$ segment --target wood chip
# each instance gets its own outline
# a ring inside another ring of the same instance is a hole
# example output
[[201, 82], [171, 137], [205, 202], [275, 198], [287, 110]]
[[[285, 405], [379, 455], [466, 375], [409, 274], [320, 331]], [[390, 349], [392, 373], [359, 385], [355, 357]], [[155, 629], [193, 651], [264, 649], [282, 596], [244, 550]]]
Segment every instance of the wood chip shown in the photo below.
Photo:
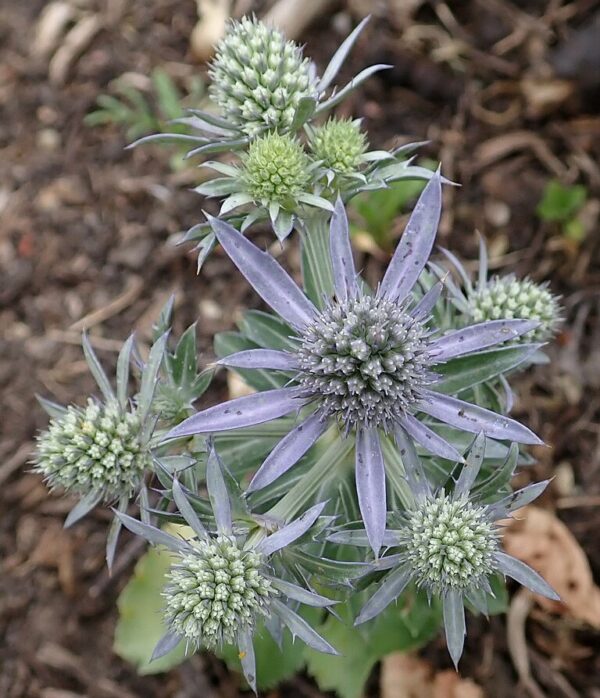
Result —
[[471, 680], [461, 678], [459, 674], [452, 670], [448, 670], [436, 673], [434, 667], [428, 662], [410, 654], [394, 653], [384, 658], [382, 664], [380, 684], [381, 692], [381, 698], [484, 698], [484, 694], [481, 688]]
[[84, 52], [101, 29], [103, 25], [98, 15], [94, 14], [82, 17], [72, 29], [66, 35], [62, 44], [51, 59], [48, 72], [50, 81], [53, 85], [60, 86], [64, 84], [70, 72], [77, 60]]
[[508, 527], [503, 539], [503, 544], [507, 553], [525, 562], [541, 574], [560, 596], [562, 602], [555, 602], [537, 595], [535, 599], [543, 607], [552, 612], [561, 613], [600, 629], [600, 589], [594, 582], [591, 569], [585, 553], [571, 532], [552, 512], [536, 507], [525, 507], [517, 512], [514, 519]]

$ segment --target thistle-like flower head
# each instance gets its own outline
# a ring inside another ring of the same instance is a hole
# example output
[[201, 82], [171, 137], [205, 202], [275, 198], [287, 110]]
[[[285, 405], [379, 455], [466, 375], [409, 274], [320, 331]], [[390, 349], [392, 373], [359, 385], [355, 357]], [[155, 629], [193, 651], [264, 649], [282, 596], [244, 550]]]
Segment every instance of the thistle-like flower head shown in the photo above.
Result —
[[402, 533], [402, 542], [417, 585], [421, 586], [438, 595], [449, 589], [464, 590], [481, 583], [481, 579], [490, 575], [494, 570], [493, 555], [498, 549], [497, 534], [492, 524], [486, 517], [486, 507], [472, 504], [465, 496], [455, 499], [441, 492], [419, 502], [417, 507], [407, 514], [405, 528]]
[[307, 97], [316, 97], [315, 83], [309, 61], [303, 57], [301, 47], [291, 41], [287, 41], [281, 32], [252, 18], [245, 17], [240, 20], [231, 22], [227, 34], [216, 46], [216, 55], [209, 72], [212, 82], [209, 89], [213, 100], [220, 106], [224, 118], [250, 136], [255, 136], [266, 130], [284, 131], [290, 128], [301, 99]]
[[290, 233], [298, 217], [302, 217], [302, 210], [307, 206], [332, 211], [333, 207], [329, 201], [315, 193], [317, 163], [311, 161], [301, 144], [294, 136], [272, 132], [256, 138], [250, 144], [247, 152], [241, 155], [239, 166], [217, 162], [206, 162], [205, 166], [216, 170], [224, 175], [199, 186], [195, 191], [210, 196], [227, 195], [221, 206], [220, 215], [226, 215], [243, 207], [241, 230], [245, 231], [248, 226], [260, 219], [269, 217], [278, 238], [282, 240]]
[[233, 536], [221, 536], [195, 542], [190, 550], [173, 565], [167, 576], [167, 582], [163, 595], [166, 601], [165, 614], [168, 623], [172, 630], [196, 647], [202, 646], [210, 648], [233, 642], [241, 629], [253, 630], [258, 616], [267, 612], [270, 600], [279, 594], [267, 575], [264, 556], [252, 550], [243, 550]]
[[[127, 396], [131, 359], [134, 348], [133, 335], [126, 341], [118, 357], [116, 392], [104, 371], [87, 337], [83, 336], [83, 349], [87, 363], [102, 395], [102, 400], [90, 397], [85, 408], [70, 405], [66, 408], [40, 397], [40, 402], [51, 418], [49, 428], [38, 436], [34, 469], [44, 477], [51, 488], [60, 488], [81, 498], [66, 519], [65, 526], [70, 526], [84, 516], [100, 502], [115, 502], [118, 509], [124, 512], [132, 495], [146, 492], [144, 478], [152, 469], [151, 440], [156, 419], [152, 414], [153, 400], [160, 367], [164, 355], [167, 337], [166, 333], [154, 343], [141, 374], [141, 389], [132, 401]], [[118, 536], [118, 527], [113, 529], [107, 540], [107, 562], [110, 568], [115, 553]]]
[[293, 137], [272, 133], [256, 139], [250, 144], [247, 154], [243, 158], [242, 178], [248, 193], [255, 201], [267, 206], [272, 203], [283, 205], [298, 197], [308, 185], [310, 178], [310, 163], [300, 143]]
[[[558, 598], [554, 591], [537, 573], [522, 562], [502, 552], [500, 547], [501, 529], [498, 522], [532, 501], [546, 488], [547, 481], [531, 485], [491, 504], [484, 503], [480, 484], [476, 483], [485, 455], [486, 437], [480, 432], [473, 444], [457, 479], [451, 482], [448, 491], [431, 489], [412, 443], [401, 435], [398, 440], [413, 500], [406, 511], [391, 515], [395, 528], [386, 532], [386, 543], [394, 552], [374, 563], [378, 570], [390, 570], [378, 584], [375, 592], [364, 606], [356, 620], [357, 625], [376, 617], [384, 608], [397, 599], [411, 582], [442, 600], [448, 648], [455, 665], [459, 660], [463, 649], [465, 629], [464, 600], [468, 601], [478, 611], [487, 614], [488, 595], [492, 594], [489, 578], [498, 573], [507, 575], [536, 592], [553, 599]], [[518, 448], [512, 447], [507, 462], [511, 473], [516, 467]], [[343, 542], [348, 532], [337, 534], [338, 542]]]
[[91, 398], [83, 409], [70, 405], [64, 414], [51, 420], [49, 428], [38, 436], [35, 470], [42, 474], [52, 488], [58, 487], [81, 496], [87, 496], [95, 492], [100, 493], [104, 501], [111, 501], [125, 495], [129, 495], [138, 489], [143, 475], [151, 464], [151, 456], [142, 434], [142, 422], [135, 409], [123, 410], [115, 399], [103, 404]]
[[363, 296], [329, 304], [304, 331], [297, 358], [300, 370], [300, 385], [319, 402], [324, 417], [335, 416], [348, 425], [365, 424], [388, 427], [419, 399], [419, 390], [434, 379], [429, 370], [431, 359], [428, 352], [427, 331], [423, 323], [412, 316], [402, 306], [387, 299], [373, 296]]
[[494, 277], [481, 288], [474, 289], [467, 296], [470, 317], [476, 322], [495, 319], [503, 319], [520, 318], [538, 320], [539, 326], [521, 338], [521, 341], [530, 341], [543, 342], [552, 338], [556, 333], [560, 320], [560, 306], [557, 298], [550, 291], [547, 284], [538, 284], [528, 279], [518, 279], [512, 275], [502, 277]]
[[201, 518], [176, 477], [172, 484], [172, 497], [181, 515], [193, 532], [193, 537], [184, 540], [122, 513], [118, 515], [123, 524], [133, 532], [143, 536], [151, 543], [166, 546], [173, 554], [175, 559], [168, 573], [162, 595], [164, 599], [164, 616], [167, 632], [155, 649], [153, 659], [166, 654], [182, 641], [194, 651], [200, 648], [213, 649], [225, 643], [237, 644], [244, 674], [252, 688], [256, 691], [256, 679], [253, 637], [258, 623], [264, 620], [266, 629], [279, 641], [284, 626], [315, 650], [337, 655], [336, 650], [303, 619], [285, 603], [284, 599], [324, 608], [332, 606], [335, 602], [289, 580], [280, 562], [283, 551], [309, 532], [323, 511], [324, 504], [315, 505], [298, 518], [282, 525], [268, 535], [266, 529], [249, 533], [247, 517], [242, 528], [233, 518], [233, 501], [228, 489], [224, 466], [210, 443], [206, 471], [206, 482], [213, 516], [207, 521], [205, 516]]
[[450, 284], [450, 300], [460, 313], [455, 323], [467, 324], [473, 321], [478, 322], [519, 318], [538, 321], [537, 327], [515, 339], [512, 343], [547, 342], [556, 334], [562, 320], [559, 298], [550, 291], [547, 283], [537, 283], [527, 278], [519, 279], [513, 274], [488, 278], [488, 256], [484, 240], [481, 237], [477, 282], [473, 281], [458, 259], [447, 251], [444, 252], [461, 279], [461, 287]]
[[360, 128], [360, 121], [356, 120], [331, 118], [324, 125], [314, 129], [310, 139], [310, 147], [315, 158], [322, 162], [323, 167], [340, 174], [351, 174], [357, 172], [362, 162], [362, 157], [367, 149], [367, 141], [366, 136]]
[[[287, 387], [261, 392], [201, 411], [173, 429], [166, 438], [223, 431], [262, 423], [306, 408], [309, 415], [272, 450], [250, 483], [250, 491], [267, 486], [295, 464], [326, 430], [332, 421], [356, 439], [356, 485], [362, 514], [374, 551], [381, 549], [385, 527], [386, 501], [385, 467], [381, 442], [382, 431], [406, 433], [435, 456], [460, 462], [462, 453], [427, 424], [424, 417], [470, 433], [483, 431], [492, 438], [539, 444], [539, 440], [530, 430], [515, 421], [451, 396], [436, 370], [443, 365], [446, 376], [453, 359], [498, 345], [533, 329], [538, 323], [527, 320], [506, 320], [486, 322], [440, 336], [429, 325], [430, 314], [443, 288], [439, 282], [417, 302], [412, 291], [427, 261], [433, 245], [441, 209], [441, 176], [436, 172], [425, 187], [378, 290], [373, 294], [359, 282], [351, 251], [348, 222], [340, 199], [336, 205], [330, 228], [330, 255], [334, 294], [317, 308], [270, 255], [264, 253], [228, 224], [212, 218], [214, 234], [240, 271], [294, 332], [294, 349], [250, 349], [222, 359], [220, 363], [234, 368], [284, 370], [290, 375]], [[516, 356], [517, 362], [526, 358], [526, 350]]]

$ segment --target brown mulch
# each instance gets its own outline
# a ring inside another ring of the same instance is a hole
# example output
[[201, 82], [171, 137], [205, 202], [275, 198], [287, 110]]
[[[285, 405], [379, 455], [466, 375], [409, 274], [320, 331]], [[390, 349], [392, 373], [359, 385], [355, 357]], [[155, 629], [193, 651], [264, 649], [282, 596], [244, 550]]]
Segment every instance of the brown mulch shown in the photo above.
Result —
[[[40, 56], [35, 30], [44, 1], [0, 2], [0, 422], [0, 695], [9, 698], [137, 698], [239, 695], [238, 678], [228, 675], [218, 661], [200, 655], [163, 677], [140, 677], [111, 651], [116, 599], [140, 550], [127, 538], [120, 551], [122, 574], [107, 578], [102, 554], [108, 515], [100, 510], [66, 533], [61, 525], [70, 503], [48, 495], [40, 479], [26, 471], [33, 441], [46, 419], [33, 398], [37, 392], [67, 404], [93, 390], [79, 347], [80, 330], [86, 326], [102, 359], [113, 364], [120, 344], [133, 328], [144, 341], [159, 309], [172, 292], [177, 292], [176, 333], [198, 318], [200, 347], [208, 359], [214, 332], [231, 327], [240, 308], [257, 301], [219, 253], [214, 254], [199, 277], [190, 251], [174, 244], [178, 234], [199, 220], [204, 202], [189, 191], [198, 174], [193, 170], [170, 171], [168, 152], [160, 147], [125, 151], [126, 139], [120, 127], [89, 128], [81, 121], [113, 79], [126, 72], [146, 74], [160, 65], [182, 83], [203, 70], [188, 54], [188, 40], [195, 21], [194, 0], [73, 0], [74, 18], [95, 17], [96, 29], [78, 54], [57, 62], [55, 52]], [[370, 63], [389, 62], [396, 67], [374, 79], [343, 106], [344, 113], [364, 116], [375, 147], [401, 140], [431, 140], [423, 154], [443, 161], [445, 174], [463, 185], [447, 191], [440, 243], [473, 259], [476, 252], [476, 228], [488, 237], [499, 269], [550, 281], [554, 290], [564, 295], [566, 325], [550, 353], [554, 362], [521, 378], [516, 413], [550, 445], [536, 451], [532, 477], [556, 477], [545, 503], [556, 508], [588, 556], [596, 579], [600, 579], [600, 483], [599, 302], [600, 116], [599, 2], [473, 0], [454, 3], [352, 0], [339, 4], [304, 35], [308, 50], [322, 66], [355, 19], [371, 9], [376, 15], [343, 72], [345, 78]], [[600, 692], [599, 632], [537, 610], [529, 621], [527, 637], [533, 675], [544, 696], [598, 698]], [[473, 618], [462, 669], [494, 698], [526, 696], [510, 660], [505, 619], [495, 618], [489, 623]], [[545, 184], [551, 178], [588, 187], [587, 238], [577, 245], [534, 215]], [[320, 696], [310, 681], [302, 676], [272, 695]], [[425, 651], [436, 667], [449, 667], [441, 640]], [[365, 258], [369, 272], [377, 273], [379, 260]]]

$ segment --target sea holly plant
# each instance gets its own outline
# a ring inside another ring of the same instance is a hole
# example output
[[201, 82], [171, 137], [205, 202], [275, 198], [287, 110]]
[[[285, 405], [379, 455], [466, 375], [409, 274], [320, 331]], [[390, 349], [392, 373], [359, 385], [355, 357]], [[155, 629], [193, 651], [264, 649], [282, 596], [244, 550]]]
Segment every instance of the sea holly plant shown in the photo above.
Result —
[[[558, 596], [541, 576], [521, 561], [502, 552], [500, 545], [501, 531], [498, 521], [506, 521], [515, 511], [537, 498], [547, 486], [547, 482], [532, 484], [490, 504], [486, 503], [485, 486], [475, 486], [484, 458], [486, 438], [482, 431], [475, 439], [455, 479], [451, 476], [445, 488], [433, 489], [424, 474], [411, 440], [399, 438], [398, 443], [406, 468], [412, 499], [403, 513], [394, 512], [391, 516], [393, 529], [387, 531], [387, 543], [391, 552], [376, 563], [377, 569], [390, 570], [378, 583], [373, 594], [361, 610], [355, 621], [358, 626], [376, 617], [412, 583], [426, 592], [429, 597], [441, 598], [443, 606], [443, 619], [448, 648], [456, 667], [463, 652], [465, 632], [464, 602], [480, 613], [488, 615], [488, 599], [494, 595], [489, 579], [497, 573], [513, 578], [534, 592], [558, 601]], [[356, 529], [347, 539], [343, 533], [334, 534], [334, 541], [358, 540]]]
[[[89, 397], [84, 408], [73, 405], [64, 407], [43, 398], [37, 398], [51, 418], [49, 428], [38, 436], [34, 469], [43, 476], [51, 489], [60, 489], [80, 499], [66, 519], [65, 526], [73, 525], [100, 503], [117, 502], [117, 511], [125, 511], [133, 495], [140, 495], [143, 500], [147, 499], [146, 479], [152, 468], [152, 440], [156, 419], [152, 409], [154, 395], [167, 338], [166, 334], [159, 337], [150, 351], [148, 362], [141, 367], [140, 390], [133, 400], [128, 397], [128, 388], [131, 358], [136, 348], [133, 334], [125, 343], [118, 356], [116, 386], [115, 390], [100, 363], [87, 336], [83, 335], [83, 348], [86, 361], [103, 398]], [[119, 520], [115, 519], [108, 536], [106, 554], [109, 568], [112, 564], [120, 527]]]
[[[305, 222], [317, 215], [317, 226], [332, 210], [332, 203], [338, 192], [347, 199], [362, 191], [386, 188], [390, 182], [408, 179], [429, 179], [431, 170], [413, 164], [410, 155], [422, 144], [409, 142], [390, 151], [369, 150], [367, 135], [361, 130], [360, 121], [331, 118], [326, 124], [318, 124], [319, 117], [327, 113], [372, 75], [391, 66], [379, 64], [366, 68], [339, 90], [332, 85], [345, 60], [369, 20], [364, 19], [339, 47], [320, 79], [315, 65], [304, 56], [302, 47], [286, 39], [280, 31], [251, 18], [230, 22], [228, 33], [216, 47], [216, 54], [209, 71], [212, 81], [209, 92], [218, 112], [190, 109], [187, 116], [173, 121], [179, 127], [184, 126], [197, 134], [159, 133], [138, 139], [131, 147], [157, 141], [172, 142], [180, 147], [190, 146], [187, 157], [208, 156], [217, 153], [230, 153], [226, 161], [206, 161], [203, 166], [219, 175], [198, 185], [194, 191], [205, 196], [223, 199], [219, 215], [244, 230], [258, 221], [270, 220], [274, 232], [281, 241], [295, 229], [306, 230]], [[189, 229], [183, 240], [197, 242], [199, 270], [217, 241], [207, 222], [199, 222]], [[322, 242], [322, 233], [313, 233], [314, 245], [305, 240], [308, 249]]]
[[209, 530], [204, 526], [177, 479], [173, 479], [172, 496], [185, 522], [193, 530], [193, 537], [186, 539], [177, 537], [122, 513], [117, 514], [123, 524], [133, 532], [146, 538], [150, 543], [164, 546], [176, 556], [166, 578], [164, 613], [167, 630], [154, 649], [153, 658], [160, 658], [184, 641], [187, 653], [201, 648], [216, 649], [225, 643], [237, 645], [244, 675], [250, 686], [256, 691], [256, 673], [253, 637], [257, 623], [262, 618], [267, 630], [280, 642], [283, 626], [311, 647], [321, 652], [337, 654], [336, 650], [282, 599], [319, 608], [328, 608], [337, 602], [294, 583], [278, 571], [274, 559], [281, 550], [291, 546], [308, 533], [325, 506], [321, 503], [313, 506], [300, 517], [267, 534], [264, 528], [251, 532], [234, 526], [230, 496], [219, 456], [211, 444], [207, 460], [206, 485], [214, 519], [214, 530]]
[[440, 336], [428, 324], [431, 308], [441, 290], [440, 282], [418, 304], [411, 303], [410, 293], [426, 263], [434, 243], [441, 207], [441, 179], [436, 173], [422, 193], [379, 288], [374, 293], [366, 289], [355, 270], [345, 212], [339, 199], [331, 222], [330, 251], [334, 280], [334, 296], [319, 311], [277, 262], [223, 221], [210, 219], [216, 237], [241, 272], [261, 296], [289, 324], [296, 345], [294, 350], [256, 349], [242, 351], [220, 360], [221, 364], [232, 368], [282, 370], [292, 374], [286, 387], [249, 395], [199, 412], [172, 429], [167, 438], [213, 433], [260, 424], [296, 412], [306, 406], [311, 410], [270, 453], [250, 483], [249, 492], [271, 484], [299, 461], [333, 422], [340, 428], [341, 436], [355, 439], [355, 478], [359, 506], [374, 553], [378, 555], [385, 533], [386, 505], [386, 473], [381, 441], [382, 433], [405, 433], [433, 454], [443, 459], [462, 460], [462, 455], [453, 444], [438, 434], [422, 417], [469, 432], [483, 431], [492, 438], [528, 443], [540, 443], [539, 438], [521, 424], [444, 393], [434, 369], [440, 364], [447, 364], [451, 359], [487, 349], [531, 331], [538, 324], [529, 320], [496, 320], [477, 324]]
[[[509, 390], [516, 370], [528, 367], [557, 330], [561, 309], [546, 286], [508, 276], [489, 280], [484, 246], [476, 283], [449, 250], [441, 261], [431, 259], [442, 208], [443, 187], [451, 184], [440, 173], [411, 164], [415, 143], [392, 151], [373, 150], [359, 120], [330, 116], [329, 110], [382, 65], [366, 69], [338, 92], [330, 87], [365, 23], [361, 23], [342, 44], [321, 78], [298, 46], [252, 17], [232, 22], [211, 66], [211, 94], [219, 113], [194, 111], [184, 121], [199, 134], [167, 136], [190, 145], [190, 155], [223, 154], [227, 156], [204, 164], [220, 175], [198, 186], [198, 193], [221, 200], [219, 217], [207, 215], [184, 238], [199, 241], [199, 267], [216, 244], [269, 308], [242, 312], [237, 328], [214, 337], [215, 362], [200, 357], [194, 324], [175, 342], [170, 334], [172, 299], [157, 319], [147, 362], [130, 337], [118, 357], [115, 391], [86, 337], [83, 348], [103, 398], [66, 408], [41, 400], [53, 420], [38, 441], [35, 469], [55, 488], [80, 497], [68, 525], [97, 505], [112, 506], [115, 514], [106, 556], [111, 564], [120, 525], [157, 547], [138, 569], [155, 570], [152, 581], [135, 578], [123, 592], [117, 650], [150, 670], [157, 657], [161, 671], [196, 651], [213, 651], [240, 670], [255, 692], [304, 667], [326, 689], [356, 698], [376, 661], [390, 651], [419, 648], [443, 625], [452, 661], [457, 665], [463, 650], [466, 609], [486, 614], [502, 611], [507, 576], [552, 599], [557, 597], [536, 572], [502, 552], [502, 522], [541, 493], [548, 483], [532, 484], [514, 493], [509, 486], [516, 469], [533, 461], [526, 447], [542, 445], [541, 438], [509, 415], [511, 403], [498, 397], [498, 384]], [[375, 191], [407, 177], [425, 184], [378, 284], [370, 284], [355, 261], [345, 204], [361, 191]], [[281, 246], [300, 250], [298, 281], [251, 237], [259, 225], [272, 228]], [[216, 371], [234, 370], [250, 388], [245, 396], [221, 402], [205, 394]], [[160, 634], [147, 633], [143, 618], [162, 618]], [[129, 397], [130, 373], [141, 387]]]

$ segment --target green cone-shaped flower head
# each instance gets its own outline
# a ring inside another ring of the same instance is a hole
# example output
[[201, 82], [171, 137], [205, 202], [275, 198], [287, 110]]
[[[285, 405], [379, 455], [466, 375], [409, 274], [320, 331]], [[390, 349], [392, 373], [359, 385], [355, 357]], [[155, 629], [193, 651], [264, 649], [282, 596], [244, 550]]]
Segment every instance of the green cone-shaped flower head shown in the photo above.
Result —
[[560, 321], [560, 306], [558, 300], [548, 289], [546, 284], [537, 284], [528, 279], [518, 279], [512, 276], [492, 278], [482, 289], [474, 289], [468, 298], [469, 311], [474, 321], [479, 322], [490, 320], [518, 318], [536, 320], [540, 322], [538, 328], [521, 337], [519, 341], [546, 341], [554, 335]]
[[210, 88], [210, 94], [228, 120], [250, 136], [254, 136], [266, 129], [281, 131], [291, 126], [297, 106], [302, 98], [315, 95], [309, 61], [303, 58], [302, 49], [295, 42], [287, 41], [282, 33], [253, 19], [245, 17], [238, 21], [232, 22], [224, 39], [217, 45], [215, 58], [209, 71], [213, 82]]
[[47, 479], [51, 487], [60, 487], [70, 492], [85, 496], [94, 493], [101, 494], [106, 501], [128, 494], [136, 489], [146, 468], [151, 465], [151, 456], [141, 437], [141, 421], [136, 412], [123, 411], [115, 400], [103, 405], [89, 398], [86, 408], [82, 409], [75, 406], [69, 406], [63, 416], [52, 420], [48, 429], [40, 434], [38, 438], [35, 469]]
[[299, 142], [290, 136], [271, 133], [252, 142], [245, 157], [242, 176], [247, 193], [256, 201], [267, 205], [272, 202], [283, 204], [294, 199], [303, 192], [310, 179], [310, 164], [308, 158]]
[[494, 523], [487, 518], [487, 507], [471, 503], [466, 497], [451, 499], [442, 492], [421, 502], [419, 506], [409, 513], [403, 535], [408, 563], [412, 570], [417, 584], [436, 594], [446, 593], [449, 589], [465, 590], [474, 586], [478, 580], [491, 574], [495, 568], [494, 555], [498, 550], [498, 539]]
[[361, 158], [367, 148], [367, 140], [365, 135], [360, 129], [360, 122], [347, 119], [340, 119], [332, 118], [324, 125], [315, 129], [310, 142], [312, 151], [316, 159], [322, 161], [323, 166], [342, 174], [350, 174], [357, 171], [361, 162]]
[[347, 424], [364, 423], [376, 426], [389, 427], [397, 417], [418, 398], [417, 393], [428, 381], [430, 363], [424, 325], [403, 311], [402, 306], [383, 298], [365, 296], [328, 306], [306, 329], [298, 356], [299, 364], [302, 371], [301, 383], [310, 395], [319, 396], [322, 409], [327, 416], [337, 416]]
[[220, 537], [194, 542], [193, 551], [185, 554], [170, 570], [163, 595], [166, 600], [166, 615], [172, 631], [184, 638], [196, 648], [201, 646], [210, 648], [235, 641], [237, 633], [245, 629], [253, 629], [257, 616], [265, 613], [270, 598], [278, 594], [263, 572], [264, 566], [263, 556], [256, 551], [240, 549], [234, 538], [227, 536]]

